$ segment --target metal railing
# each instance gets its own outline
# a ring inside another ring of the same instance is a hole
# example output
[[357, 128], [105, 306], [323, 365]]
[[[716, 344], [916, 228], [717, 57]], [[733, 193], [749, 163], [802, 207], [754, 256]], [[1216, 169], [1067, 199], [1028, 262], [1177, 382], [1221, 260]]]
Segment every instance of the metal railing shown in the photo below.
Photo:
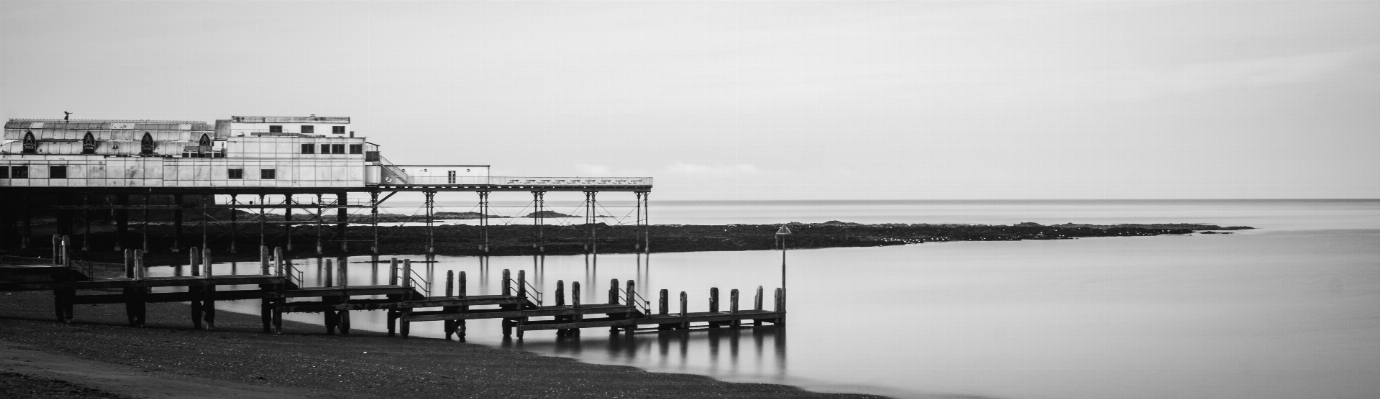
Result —
[[543, 293], [537, 289], [529, 282], [523, 281], [527, 288], [526, 292], [536, 305], [541, 306], [543, 303]]
[[532, 186], [569, 186], [574, 187], [597, 186], [652, 186], [652, 177], [592, 177], [588, 178], [574, 177], [541, 177], [485, 176], [409, 176], [399, 171], [393, 173], [400, 177], [390, 180], [385, 180], [380, 184], [393, 185], [409, 184], [414, 185], [509, 185]]
[[[294, 283], [299, 288], [304, 288], [304, 272], [298, 269], [289, 261], [284, 261], [284, 268], [282, 271], [290, 282]], [[296, 275], [294, 277], [294, 271]]]
[[412, 288], [419, 289], [422, 291], [425, 297], [431, 297], [431, 287], [430, 282], [416, 270], [410, 270], [411, 276], [406, 277], [412, 282]]
[[650, 308], [650, 302], [643, 297], [636, 290], [632, 294], [632, 298], [628, 298], [628, 292], [623, 289], [614, 287], [618, 293], [620, 301], [625, 304], [631, 299], [634, 308], [641, 310], [644, 316], [648, 316], [652, 315]]

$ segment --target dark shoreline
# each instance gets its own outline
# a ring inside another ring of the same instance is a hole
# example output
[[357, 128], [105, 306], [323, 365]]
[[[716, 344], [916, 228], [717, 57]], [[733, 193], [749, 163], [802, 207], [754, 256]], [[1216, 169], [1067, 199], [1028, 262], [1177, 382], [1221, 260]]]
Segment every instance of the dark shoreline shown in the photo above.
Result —
[[[125, 327], [124, 307], [117, 305], [83, 305], [76, 308], [74, 324], [66, 325], [52, 320], [52, 297], [48, 292], [18, 292], [3, 296], [0, 317], [0, 349], [27, 349], [80, 360], [77, 369], [119, 368], [154, 376], [153, 385], [166, 380], [195, 384], [209, 380], [280, 390], [288, 396], [327, 397], [441, 397], [647, 397], [651, 398], [748, 397], [784, 398], [807, 397], [832, 398], [877, 398], [871, 395], [817, 393], [786, 385], [726, 382], [691, 374], [649, 372], [632, 367], [589, 364], [565, 357], [544, 356], [524, 351], [422, 338], [402, 339], [375, 332], [357, 331], [348, 336], [325, 335], [322, 326], [285, 321], [283, 335], [261, 334], [259, 316], [220, 311], [215, 332], [191, 330], [185, 303], [150, 303], [148, 328]], [[64, 376], [61, 380], [123, 395], [152, 396], [148, 391], [129, 391], [131, 383], [104, 386], [97, 384], [101, 378], [83, 379]], [[206, 392], [187, 392], [182, 394], [216, 396]], [[19, 371], [23, 375], [39, 375], [43, 373]]]
[[[1118, 224], [1112, 225], [1023, 223], [1012, 225], [912, 224], [862, 224], [832, 221], [823, 223], [786, 223], [792, 234], [786, 236], [787, 246], [793, 249], [884, 246], [957, 241], [1057, 240], [1096, 237], [1119, 237], [1191, 234], [1197, 232], [1223, 234], [1252, 227], [1203, 224]], [[651, 253], [766, 250], [778, 248], [776, 233], [781, 225], [749, 224], [711, 225], [651, 225], [644, 228], [626, 225], [606, 225], [601, 223], [594, 227], [596, 253], [609, 254], [643, 252], [643, 241], [648, 241]], [[587, 225], [549, 225], [542, 228], [539, 241], [536, 228], [530, 225], [493, 225], [488, 228], [489, 256], [546, 255], [587, 254], [591, 227]], [[224, 224], [211, 225], [206, 232], [217, 261], [254, 261], [258, 259], [259, 225], [251, 222], [241, 224], [235, 243], [239, 251], [233, 255], [229, 251], [229, 226]], [[476, 225], [439, 225], [434, 228], [435, 251], [440, 256], [481, 256], [482, 230]], [[425, 226], [380, 226], [378, 230], [382, 254], [426, 254], [427, 234]], [[341, 251], [334, 225], [321, 225], [323, 256], [368, 256], [374, 228], [367, 225], [351, 225], [345, 234], [350, 251]], [[149, 225], [149, 265], [179, 264], [187, 262], [185, 251], [171, 252], [173, 228], [167, 225]], [[82, 261], [121, 262], [122, 254], [113, 250], [116, 235], [109, 230], [89, 236], [91, 250], [77, 254]], [[317, 228], [313, 225], [301, 225], [293, 229], [293, 256], [316, 256]], [[4, 251], [8, 255], [29, 256], [50, 256], [44, 237], [38, 237], [37, 249]], [[274, 226], [265, 230], [268, 246], [284, 246], [283, 227]], [[187, 248], [202, 240], [200, 228], [185, 228], [180, 242]], [[129, 244], [137, 248], [142, 244], [142, 228], [131, 226]], [[71, 240], [79, 247], [86, 238], [75, 234]]]

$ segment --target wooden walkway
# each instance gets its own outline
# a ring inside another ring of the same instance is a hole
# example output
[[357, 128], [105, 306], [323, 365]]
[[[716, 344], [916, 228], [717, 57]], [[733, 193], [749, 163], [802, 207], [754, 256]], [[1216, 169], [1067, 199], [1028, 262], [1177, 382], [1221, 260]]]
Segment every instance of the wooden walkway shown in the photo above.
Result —
[[[61, 254], [51, 265], [21, 264], [0, 265], [0, 291], [53, 290], [56, 319], [70, 324], [75, 304], [125, 304], [130, 325], [143, 326], [148, 302], [190, 302], [193, 327], [200, 329], [214, 329], [216, 301], [259, 299], [264, 332], [281, 333], [282, 313], [322, 313], [327, 334], [350, 333], [350, 311], [387, 310], [389, 335], [409, 336], [412, 322], [442, 321], [446, 339], [466, 337], [466, 320], [501, 319], [505, 338], [516, 332], [519, 339], [529, 330], [558, 330], [558, 336], [572, 335], [585, 328], [609, 328], [611, 332], [633, 332], [644, 326], [658, 330], [688, 329], [699, 322], [710, 328], [732, 328], [785, 323], [785, 305], [781, 290], [777, 288], [774, 310], [763, 310], [763, 289], [758, 286], [752, 309], [739, 310], [738, 290], [731, 290], [726, 311], [720, 311], [719, 290], [711, 288], [708, 312], [688, 313], [687, 293], [681, 291], [679, 312], [670, 314], [668, 290], [660, 290], [657, 312], [637, 291], [633, 280], [621, 286], [616, 278], [611, 281], [606, 302], [600, 303], [581, 303], [579, 282], [572, 282], [568, 304], [563, 281], [557, 282], [553, 305], [544, 305], [542, 293], [526, 281], [525, 272], [519, 270], [516, 280], [504, 269], [499, 295], [466, 295], [466, 272], [447, 272], [444, 296], [428, 296], [416, 287], [430, 285], [411, 269], [411, 261], [390, 261], [387, 285], [349, 286], [347, 265], [341, 262], [335, 268], [326, 260], [322, 287], [303, 287], [303, 273], [286, 262], [281, 249], [275, 249], [271, 257], [267, 248], [261, 248], [260, 275], [212, 275], [209, 251], [192, 251], [190, 257], [191, 276], [147, 277], [141, 252], [127, 249], [123, 277], [97, 279], [72, 266]], [[152, 292], [153, 288], [183, 288], [174, 292]], [[79, 293], [99, 289], [101, 293]]]

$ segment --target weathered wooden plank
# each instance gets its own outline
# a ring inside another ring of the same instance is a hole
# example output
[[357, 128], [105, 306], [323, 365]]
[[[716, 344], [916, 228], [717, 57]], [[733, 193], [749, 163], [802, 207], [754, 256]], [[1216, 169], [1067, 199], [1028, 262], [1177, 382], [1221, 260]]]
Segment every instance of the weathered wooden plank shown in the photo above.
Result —
[[[231, 291], [219, 291], [202, 293], [186, 292], [150, 293], [142, 295], [142, 302], [187, 302], [196, 299], [212, 298], [219, 301], [228, 301], [252, 299], [259, 299], [272, 296], [261, 290], [235, 290]], [[99, 295], [82, 295], [74, 296], [71, 300], [73, 304], [103, 304], [126, 303], [132, 298], [125, 294], [101, 294]]]
[[578, 308], [565, 306], [561, 307], [545, 307], [537, 309], [518, 310], [514, 309], [475, 310], [467, 312], [455, 312], [437, 311], [415, 312], [405, 318], [410, 321], [435, 321], [440, 320], [509, 318], [532, 317], [544, 317], [593, 314], [608, 314], [612, 313], [625, 314], [632, 310], [630, 306], [616, 305], [586, 305]]

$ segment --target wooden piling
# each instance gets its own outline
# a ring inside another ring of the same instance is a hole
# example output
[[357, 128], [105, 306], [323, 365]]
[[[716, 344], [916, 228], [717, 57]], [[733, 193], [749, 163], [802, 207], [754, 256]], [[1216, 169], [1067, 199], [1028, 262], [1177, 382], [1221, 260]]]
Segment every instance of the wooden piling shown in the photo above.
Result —
[[[269, 299], [272, 304], [272, 322], [274, 334], [281, 334], [282, 326], [282, 306], [286, 304], [286, 299], [276, 292], [274, 298]], [[287, 261], [284, 257], [284, 250], [280, 247], [275, 247], [273, 252], [275, 263], [274, 267], [276, 275], [283, 276], [285, 280], [290, 281], [290, 272], [287, 267]], [[279, 286], [276, 288], [280, 289], [283, 287]]]
[[[410, 321], [405, 316], [410, 315], [412, 309], [402, 309], [400, 313], [398, 321], [400, 334], [403, 338], [408, 338], [410, 334]], [[412, 288], [411, 269], [411, 260], [406, 258], [403, 262], [403, 268], [401, 274], [401, 278], [402, 286], [406, 288]]]
[[[147, 305], [145, 301], [145, 295], [150, 292], [150, 288], [145, 287], [135, 288], [135, 326], [140, 327], [145, 326]], [[144, 258], [144, 252], [141, 250], [133, 250], [134, 278], [137, 280], [145, 280], [146, 268]]]
[[[262, 327], [264, 333], [271, 332], [272, 319], [270, 302], [273, 300], [268, 295], [271, 289], [271, 285], [267, 284], [260, 284], [260, 289], [265, 295], [260, 301], [260, 311]], [[260, 253], [260, 274], [265, 276], [270, 275], [269, 250], [267, 246], [259, 245]]]
[[[711, 287], [710, 291], [709, 306], [709, 312], [715, 313], [719, 312], [719, 291], [717, 287]], [[719, 327], [719, 322], [708, 322], [708, 327], [712, 329]]]
[[[659, 290], [659, 300], [658, 315], [663, 316], [667, 316], [669, 311], [669, 292], [666, 288]], [[657, 330], [671, 330], [675, 328], [676, 324], [663, 323], [658, 325]]]
[[[318, 257], [318, 270], [322, 275], [322, 286], [327, 288], [335, 286], [333, 269], [333, 263], [331, 260]], [[337, 315], [335, 310], [329, 308], [323, 311], [323, 322], [327, 335], [334, 335], [336, 330], [337, 320]], [[324, 304], [335, 304], [337, 296], [326, 294], [322, 294], [321, 301]]]
[[[730, 292], [730, 314], [739, 314], [739, 289], [732, 289]], [[740, 326], [740, 320], [734, 319], [729, 322], [731, 328], [736, 328]]]
[[[454, 297], [454, 271], [448, 270], [446, 274], [445, 293], [445, 297], [451, 298]], [[452, 340], [452, 336], [455, 332], [456, 328], [456, 320], [443, 320], [443, 330], [447, 341]], [[452, 306], [450, 307], [444, 307], [443, 310], [447, 312], [453, 312], [457, 310], [457, 307]]]
[[[458, 298], [463, 299], [467, 298], [467, 276], [465, 271], [460, 271], [457, 284]], [[456, 331], [457, 339], [461, 342], [465, 342], [467, 329], [465, 318], [456, 321]], [[468, 311], [468, 306], [459, 306], [458, 310], [462, 312]]]
[[[194, 329], [199, 330], [204, 329], [203, 320], [203, 302], [199, 299], [203, 291], [202, 287], [188, 287], [188, 292], [192, 294], [192, 300], [190, 301], [191, 315]], [[189, 248], [189, 263], [188, 268], [192, 276], [201, 276], [201, 251], [196, 247]]]
[[394, 257], [390, 259], [389, 276], [388, 285], [399, 285], [398, 274], [398, 259]]
[[[125, 304], [128, 324], [131, 326], [137, 326], [137, 305], [135, 301], [136, 293], [137, 288], [131, 287], [127, 287], [122, 290], [126, 300]], [[134, 269], [134, 255], [132, 249], [124, 249], [124, 276], [128, 279], [134, 279], [136, 275]]]
[[784, 305], [783, 292], [781, 288], [777, 288], [775, 291], [775, 310], [779, 315], [776, 320], [775, 324], [779, 326], [785, 324]]
[[[203, 302], [203, 318], [207, 330], [214, 330], [216, 314], [214, 298], [217, 286], [208, 284], [203, 291], [205, 298]], [[201, 275], [209, 280], [212, 276], [212, 254], [210, 248], [203, 248], [202, 262], [204, 271]]]
[[679, 326], [680, 329], [688, 329], [690, 324], [686, 320], [688, 313], [688, 297], [686, 292], [682, 291], [680, 294], [680, 314], [682, 318], [682, 321]]

